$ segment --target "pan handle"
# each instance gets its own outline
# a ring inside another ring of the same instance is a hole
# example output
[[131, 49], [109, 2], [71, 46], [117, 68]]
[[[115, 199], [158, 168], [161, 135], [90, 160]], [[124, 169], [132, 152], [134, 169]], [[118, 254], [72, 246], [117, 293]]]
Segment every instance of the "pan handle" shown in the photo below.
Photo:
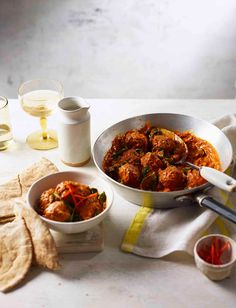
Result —
[[236, 212], [233, 210], [225, 206], [211, 197], [203, 194], [196, 196], [196, 200], [197, 200], [200, 206], [210, 209], [215, 212], [221, 216], [222, 216], [228, 220], [236, 224]]

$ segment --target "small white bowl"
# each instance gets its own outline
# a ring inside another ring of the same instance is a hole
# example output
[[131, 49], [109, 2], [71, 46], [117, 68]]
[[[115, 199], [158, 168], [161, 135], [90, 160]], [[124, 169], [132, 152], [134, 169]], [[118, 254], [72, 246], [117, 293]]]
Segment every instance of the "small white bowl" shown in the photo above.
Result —
[[36, 207], [39, 200], [40, 196], [44, 191], [57, 186], [61, 182], [67, 180], [72, 181], [76, 181], [82, 184], [87, 185], [92, 188], [97, 188], [99, 193], [105, 192], [107, 199], [106, 203], [106, 207], [101, 213], [94, 217], [87, 220], [80, 221], [76, 222], [60, 222], [51, 220], [39, 215], [43, 221], [47, 223], [48, 227], [56, 231], [64, 233], [80, 233], [85, 231], [95, 226], [101, 222], [107, 215], [112, 205], [113, 199], [113, 192], [109, 185], [104, 181], [98, 177], [86, 173], [75, 171], [62, 171], [44, 177], [33, 183], [28, 192], [27, 197], [27, 201], [29, 205], [36, 211]]
[[[196, 265], [209, 279], [214, 280], [222, 280], [230, 276], [232, 270], [235, 262], [236, 260], [236, 245], [235, 241], [228, 237], [220, 234], [210, 234], [199, 239], [196, 243], [194, 247], [194, 257]], [[215, 238], [220, 239], [224, 242], [228, 241], [231, 247], [230, 251], [226, 252], [224, 257], [224, 261], [226, 261], [221, 265], [217, 265], [209, 263], [205, 261], [200, 257], [198, 252], [199, 250], [200, 249], [206, 245], [210, 245], [213, 241]]]

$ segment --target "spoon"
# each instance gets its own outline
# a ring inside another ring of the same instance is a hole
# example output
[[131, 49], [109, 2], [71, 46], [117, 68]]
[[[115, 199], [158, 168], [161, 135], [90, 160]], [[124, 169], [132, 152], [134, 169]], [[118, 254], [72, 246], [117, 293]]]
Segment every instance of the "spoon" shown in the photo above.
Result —
[[184, 164], [189, 166], [199, 171], [200, 175], [206, 180], [210, 183], [217, 187], [226, 191], [232, 192], [236, 192], [236, 181], [235, 179], [216, 169], [209, 167], [204, 166], [200, 166], [200, 167], [194, 164], [187, 161], [186, 160], [186, 159], [188, 155], [188, 148], [186, 144], [183, 140], [182, 138], [181, 138], [173, 132], [166, 129], [161, 128], [160, 130], [161, 130], [163, 134], [172, 138], [176, 141], [180, 143], [184, 148], [184, 153], [180, 159], [179, 161], [175, 162], [175, 164]]

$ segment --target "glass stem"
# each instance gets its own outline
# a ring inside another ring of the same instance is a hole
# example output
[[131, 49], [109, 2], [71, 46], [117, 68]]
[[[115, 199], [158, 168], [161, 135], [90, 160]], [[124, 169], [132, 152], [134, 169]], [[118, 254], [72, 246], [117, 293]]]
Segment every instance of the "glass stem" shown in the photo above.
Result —
[[47, 118], [45, 117], [40, 117], [40, 124], [42, 132], [42, 137], [44, 140], [48, 138], [47, 129]]

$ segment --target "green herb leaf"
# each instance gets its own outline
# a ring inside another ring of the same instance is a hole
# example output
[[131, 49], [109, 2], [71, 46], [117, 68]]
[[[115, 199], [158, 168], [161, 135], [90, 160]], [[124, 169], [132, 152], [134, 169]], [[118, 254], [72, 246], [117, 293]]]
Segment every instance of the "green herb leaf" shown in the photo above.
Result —
[[75, 212], [76, 209], [75, 206], [71, 215], [71, 222], [75, 221], [74, 220]]
[[96, 193], [99, 191], [95, 188], [90, 188], [90, 190], [91, 194]]
[[147, 166], [143, 168], [142, 171], [142, 177], [145, 177], [147, 175], [150, 170], [149, 166]]
[[185, 175], [187, 175], [188, 171], [192, 170], [192, 168], [190, 167], [184, 167], [182, 170]]
[[163, 134], [161, 130], [159, 128], [156, 128], [152, 129], [149, 135], [150, 138], [152, 138], [156, 135], [162, 135]]
[[61, 199], [60, 195], [56, 192], [54, 192], [53, 195], [56, 201], [57, 200], [61, 200]]
[[158, 157], [162, 158], [166, 157], [165, 156], [164, 150], [160, 150], [160, 152], [159, 150], [157, 154], [158, 156]]
[[134, 150], [139, 154], [140, 154], [144, 151], [142, 149], [138, 148]]
[[76, 207], [69, 204], [69, 203], [64, 200], [63, 201], [64, 203], [70, 210], [71, 211], [73, 212], [74, 208]]
[[116, 159], [117, 158], [125, 151], [127, 150], [127, 147], [122, 147], [124, 148], [121, 148], [112, 154], [112, 158]]
[[105, 192], [102, 192], [99, 197], [99, 201], [102, 205], [105, 201], [106, 203], [106, 196]]

